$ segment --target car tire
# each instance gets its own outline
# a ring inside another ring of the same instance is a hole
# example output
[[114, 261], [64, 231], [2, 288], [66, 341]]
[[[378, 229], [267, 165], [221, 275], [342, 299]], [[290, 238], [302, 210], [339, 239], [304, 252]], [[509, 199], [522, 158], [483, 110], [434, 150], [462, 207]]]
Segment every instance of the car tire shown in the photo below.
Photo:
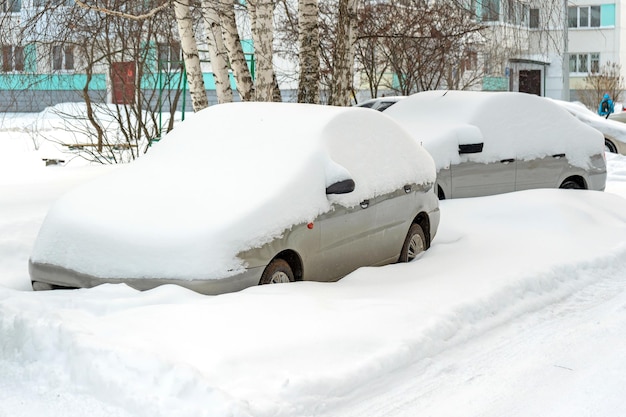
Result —
[[563, 182], [559, 188], [564, 189], [584, 189], [578, 182], [571, 180], [567, 180]]
[[289, 264], [285, 260], [281, 259], [274, 259], [268, 264], [263, 273], [259, 282], [259, 285], [272, 284], [285, 283], [294, 281], [294, 275], [292, 270]]
[[426, 241], [424, 233], [420, 225], [413, 223], [410, 228], [405, 239], [398, 262], [409, 262], [417, 257], [421, 253], [425, 251], [426, 245]]
[[605, 138], [605, 151], [611, 153], [617, 153], [617, 149], [615, 145], [609, 140]]

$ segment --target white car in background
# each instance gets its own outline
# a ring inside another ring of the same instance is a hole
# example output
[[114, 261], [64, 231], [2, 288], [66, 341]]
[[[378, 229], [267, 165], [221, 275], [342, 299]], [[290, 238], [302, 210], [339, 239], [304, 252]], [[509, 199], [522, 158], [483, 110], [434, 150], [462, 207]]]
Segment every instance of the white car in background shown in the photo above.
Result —
[[579, 121], [564, 109], [550, 100], [530, 94], [510, 92], [438, 91], [419, 92], [402, 100], [383, 112], [401, 125], [432, 154], [438, 173], [437, 184], [440, 199], [482, 196], [536, 188], [564, 188], [604, 190], [606, 181], [606, 166], [603, 137], [598, 131]]
[[552, 100], [563, 107], [578, 119], [599, 131], [604, 135], [605, 145], [605, 151], [612, 153], [618, 153], [626, 156], [626, 124], [620, 122], [618, 116], [614, 117], [612, 115], [607, 119], [590, 110], [583, 104], [579, 102], [568, 102], [560, 100]]

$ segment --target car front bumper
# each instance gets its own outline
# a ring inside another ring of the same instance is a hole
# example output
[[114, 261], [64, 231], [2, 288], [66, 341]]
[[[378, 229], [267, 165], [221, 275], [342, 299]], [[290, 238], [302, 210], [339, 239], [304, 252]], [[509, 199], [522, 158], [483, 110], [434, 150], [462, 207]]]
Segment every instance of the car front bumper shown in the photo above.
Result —
[[240, 291], [245, 288], [258, 285], [264, 269], [263, 266], [246, 269], [243, 273], [225, 278], [217, 279], [193, 280], [158, 278], [102, 278], [93, 276], [50, 264], [38, 263], [29, 260], [29, 272], [34, 290], [90, 288], [106, 283], [115, 284], [125, 284], [140, 291], [149, 290], [159, 286], [171, 284], [181, 286], [202, 294], [211, 295]]

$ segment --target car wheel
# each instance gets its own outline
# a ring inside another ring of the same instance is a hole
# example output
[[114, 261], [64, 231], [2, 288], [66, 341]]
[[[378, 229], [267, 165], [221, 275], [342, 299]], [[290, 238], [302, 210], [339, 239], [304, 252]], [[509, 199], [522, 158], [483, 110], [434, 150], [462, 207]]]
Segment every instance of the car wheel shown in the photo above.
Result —
[[421, 253], [425, 251], [426, 243], [424, 233], [420, 225], [413, 223], [410, 228], [405, 239], [398, 262], [409, 262], [415, 258]]
[[571, 180], [567, 180], [563, 182], [559, 188], [564, 189], [584, 189], [580, 184], [575, 181]]
[[617, 150], [615, 145], [609, 140], [605, 138], [605, 152], [613, 153], [617, 153]]
[[270, 284], [286, 283], [294, 281], [294, 275], [292, 269], [286, 261], [282, 259], [273, 259], [270, 263], [265, 269], [263, 273], [259, 282], [259, 285]]
[[438, 199], [441, 200], [445, 200], [445, 194], [440, 186], [438, 186]]

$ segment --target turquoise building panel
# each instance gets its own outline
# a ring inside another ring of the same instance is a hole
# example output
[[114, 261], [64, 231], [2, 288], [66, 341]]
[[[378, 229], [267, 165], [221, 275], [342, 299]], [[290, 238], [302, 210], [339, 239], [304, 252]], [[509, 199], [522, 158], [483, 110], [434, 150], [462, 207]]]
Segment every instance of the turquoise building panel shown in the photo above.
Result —
[[483, 91], [508, 91], [509, 81], [508, 77], [483, 77]]
[[[185, 76], [180, 71], [175, 73], [160, 73], [147, 74], [142, 78], [141, 85], [141, 89], [153, 89], [157, 90], [161, 89], [165, 90], [186, 89], [187, 87], [185, 80], [181, 79]], [[203, 73], [203, 79], [206, 90], [216, 90], [214, 75], [212, 73]], [[236, 91], [236, 83], [233, 74], [229, 74], [231, 88]]]
[[[87, 74], [23, 74], [0, 74], [0, 90], [24, 90], [47, 91], [82, 90], [87, 82]], [[89, 84], [90, 90], [106, 90], [106, 76], [103, 74], [94, 74]]]
[[615, 10], [616, 12], [615, 4], [606, 4], [601, 6], [600, 27], [606, 27], [615, 26]]

